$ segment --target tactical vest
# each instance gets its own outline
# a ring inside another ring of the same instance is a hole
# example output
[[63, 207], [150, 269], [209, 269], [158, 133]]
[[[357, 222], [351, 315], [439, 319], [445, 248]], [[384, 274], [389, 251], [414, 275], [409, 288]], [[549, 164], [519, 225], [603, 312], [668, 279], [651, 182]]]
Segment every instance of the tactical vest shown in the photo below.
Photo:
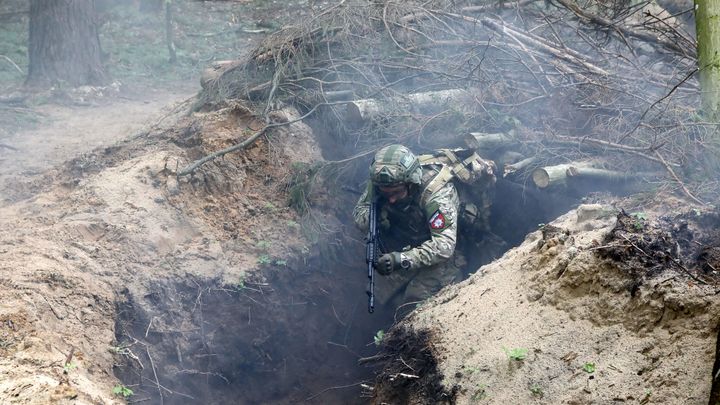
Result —
[[436, 153], [421, 155], [418, 158], [423, 169], [433, 169], [439, 172], [424, 188], [421, 198], [423, 202], [433, 194], [452, 181], [457, 189], [460, 201], [459, 220], [464, 232], [489, 232], [489, 214], [496, 178], [494, 174], [495, 166], [493, 162], [482, 158], [472, 149], [440, 149]]

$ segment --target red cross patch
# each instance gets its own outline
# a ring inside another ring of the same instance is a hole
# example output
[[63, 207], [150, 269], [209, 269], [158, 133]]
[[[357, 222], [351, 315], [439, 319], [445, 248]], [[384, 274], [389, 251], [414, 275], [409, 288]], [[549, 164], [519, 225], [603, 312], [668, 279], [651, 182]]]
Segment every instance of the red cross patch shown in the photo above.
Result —
[[438, 210], [437, 210], [431, 217], [429, 221], [430, 228], [433, 229], [442, 229], [444, 228], [446, 224], [446, 220], [443, 214]]

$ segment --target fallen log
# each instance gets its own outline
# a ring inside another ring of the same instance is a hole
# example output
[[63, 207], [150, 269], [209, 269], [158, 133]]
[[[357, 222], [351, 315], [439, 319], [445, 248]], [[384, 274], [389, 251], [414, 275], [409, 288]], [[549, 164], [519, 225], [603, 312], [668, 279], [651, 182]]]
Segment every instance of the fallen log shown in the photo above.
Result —
[[606, 183], [623, 183], [642, 180], [643, 179], [656, 179], [663, 176], [661, 173], [649, 172], [638, 173], [612, 170], [594, 167], [592, 162], [575, 162], [573, 163], [542, 167], [535, 169], [532, 174], [533, 180], [537, 187], [544, 188], [558, 184], [562, 184], [568, 179], [579, 179], [596, 181], [600, 181]]
[[490, 133], [472, 132], [466, 136], [465, 143], [470, 147], [475, 149], [492, 150], [512, 144], [514, 141], [510, 136], [504, 133]]
[[509, 176], [521, 171], [531, 165], [536, 159], [535, 157], [530, 157], [511, 164], [505, 164], [503, 170], [503, 177]]
[[574, 178], [582, 178], [598, 180], [610, 182], [623, 182], [634, 181], [640, 178], [648, 178], [646, 177], [657, 178], [661, 176], [659, 173], [640, 173], [624, 172], [597, 168], [589, 167], [582, 167], [570, 166], [567, 170], [567, 176]]
[[365, 99], [355, 100], [347, 103], [345, 115], [345, 121], [353, 123], [362, 123], [377, 117], [387, 111], [398, 110], [414, 110], [437, 109], [437, 107], [450, 103], [471, 103], [472, 90], [456, 89], [445, 90], [408, 94], [403, 97], [396, 97], [388, 99]]
[[572, 164], [559, 164], [561, 165], [548, 166], [537, 168], [532, 173], [532, 177], [533, 181], [538, 188], [546, 188], [553, 185], [564, 184], [566, 180], [568, 169], [574, 165]]

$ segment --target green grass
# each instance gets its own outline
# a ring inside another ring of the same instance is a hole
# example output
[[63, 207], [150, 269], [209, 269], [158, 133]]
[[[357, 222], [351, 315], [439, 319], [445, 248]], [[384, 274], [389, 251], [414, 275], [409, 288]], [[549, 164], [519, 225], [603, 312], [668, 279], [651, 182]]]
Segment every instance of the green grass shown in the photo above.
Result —
[[503, 350], [507, 356], [510, 360], [518, 361], [522, 361], [526, 359], [528, 354], [528, 349], [524, 348], [513, 348], [511, 349], [503, 348]]

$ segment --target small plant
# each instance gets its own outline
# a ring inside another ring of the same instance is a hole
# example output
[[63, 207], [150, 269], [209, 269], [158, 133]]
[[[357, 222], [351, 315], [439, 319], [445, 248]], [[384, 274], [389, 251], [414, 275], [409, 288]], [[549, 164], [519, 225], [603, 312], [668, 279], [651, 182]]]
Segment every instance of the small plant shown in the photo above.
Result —
[[480, 371], [480, 367], [474, 366], [464, 366], [464, 368], [463, 368], [466, 373], [471, 374]]
[[259, 240], [256, 245], [258, 249], [260, 249], [266, 251], [270, 248], [271, 244], [271, 242], [264, 240]]
[[384, 338], [385, 333], [384, 332], [382, 329], [377, 331], [374, 337], [374, 343], [376, 346], [380, 346]]
[[528, 353], [528, 349], [524, 348], [513, 348], [511, 349], [503, 348], [503, 350], [506, 354], [510, 360], [518, 361], [522, 361], [527, 358]]
[[73, 370], [78, 367], [77, 366], [75, 363], [72, 363], [68, 362], [63, 365], [63, 373], [66, 374], [70, 374], [68, 373]]
[[273, 263], [278, 266], [287, 266], [287, 262], [286, 260], [278, 259]]
[[132, 352], [130, 350], [127, 346], [121, 345], [117, 346], [110, 346], [108, 350], [112, 353], [114, 354], [123, 355], [128, 355]]
[[240, 290], [245, 289], [246, 285], [245, 284], [245, 277], [243, 276], [241, 276], [236, 285], [237, 289]]
[[477, 384], [473, 393], [471, 396], [471, 400], [476, 401], [478, 401], [486, 398], [487, 396], [487, 386], [484, 384]]
[[270, 202], [266, 202], [264, 206], [265, 210], [270, 211], [268, 212], [273, 212], [276, 210], [276, 206], [272, 203]]
[[652, 390], [648, 389], [646, 389], [644, 393], [644, 397], [640, 400], [640, 404], [643, 405], [649, 402], [652, 394]]
[[590, 374], [595, 372], [596, 368], [595, 363], [589, 362], [587, 362], [583, 364], [582, 368], [585, 372], [590, 373]]
[[256, 263], [260, 265], [267, 265], [271, 263], [272, 263], [272, 261], [269, 255], [265, 254], [258, 256]]
[[634, 218], [634, 222], [632, 223], [632, 227], [637, 231], [641, 231], [644, 229], [645, 225], [645, 221], [647, 220], [647, 216], [645, 213], [641, 212], [636, 212], [638, 213], [633, 213], [630, 215]]
[[130, 388], [129, 388], [121, 384], [117, 384], [113, 389], [113, 394], [118, 396], [122, 396], [123, 398], [127, 398], [135, 394], [134, 393]]
[[532, 395], [536, 397], [543, 398], [544, 394], [542, 387], [537, 383], [533, 383], [529, 388]]

